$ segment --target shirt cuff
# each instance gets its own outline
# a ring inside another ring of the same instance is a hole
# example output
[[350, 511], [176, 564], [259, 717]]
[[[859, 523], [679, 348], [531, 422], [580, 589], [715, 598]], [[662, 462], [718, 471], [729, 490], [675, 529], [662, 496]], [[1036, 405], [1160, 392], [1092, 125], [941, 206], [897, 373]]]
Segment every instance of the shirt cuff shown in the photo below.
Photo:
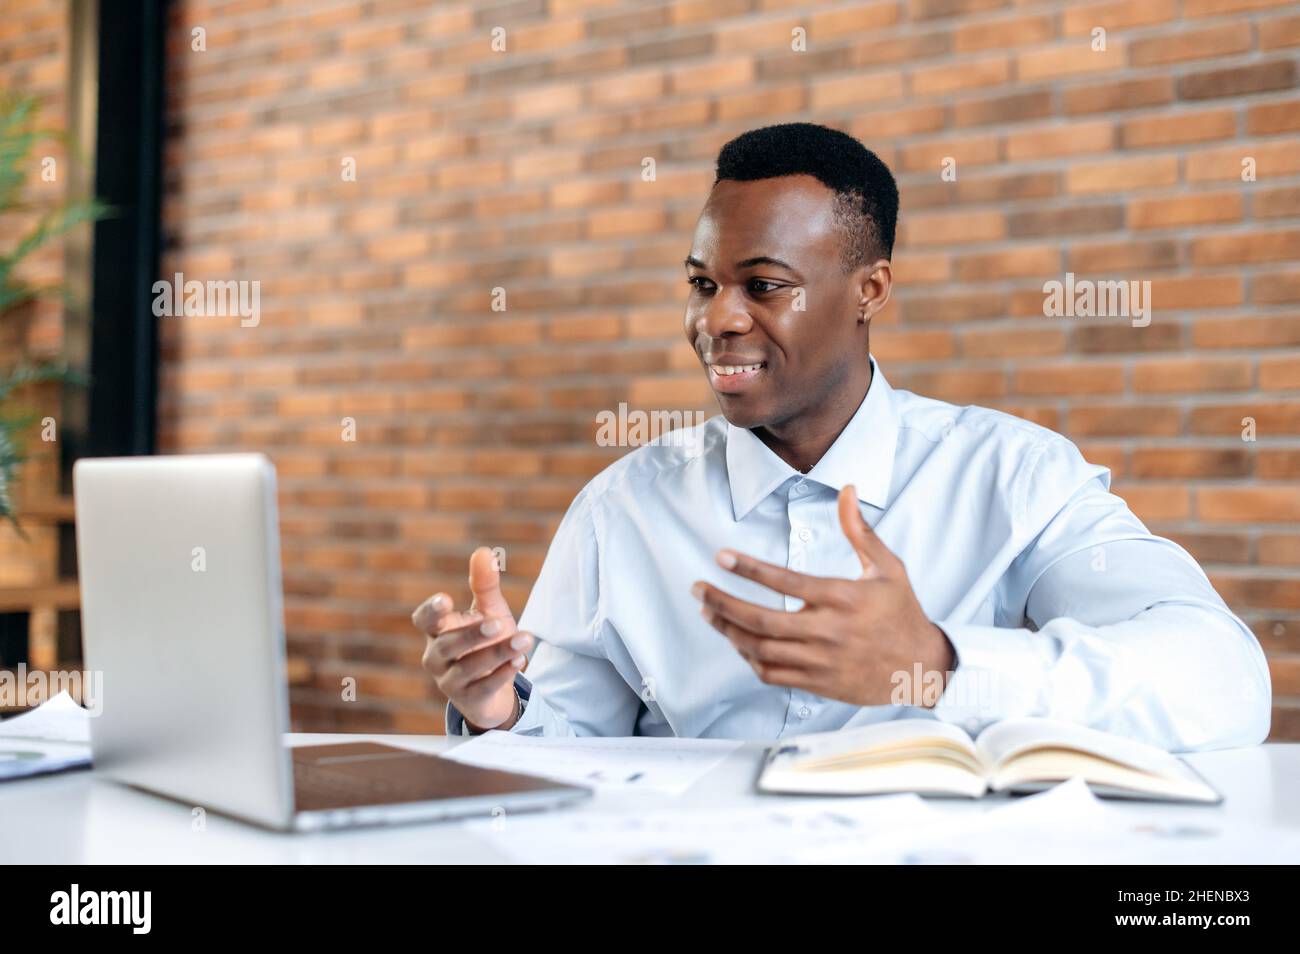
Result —
[[954, 671], [932, 713], [937, 719], [960, 726], [973, 736], [992, 723], [1009, 718], [1032, 716], [1043, 711], [1042, 702], [1049, 684], [1049, 672], [1056, 655], [1055, 640], [1050, 636], [1023, 628], [1017, 629], [971, 624], [950, 624], [939, 622], [938, 626], [948, 638], [955, 651]]
[[[446, 706], [445, 719], [445, 734], [449, 736], [470, 736], [482, 733], [475, 733], [471, 732], [464, 717], [449, 701]], [[514, 688], [520, 701], [521, 709], [520, 718], [510, 731], [514, 730], [524, 723], [524, 716], [528, 711], [528, 704], [532, 694], [532, 686], [529, 680], [522, 674], [517, 674], [514, 683]]]

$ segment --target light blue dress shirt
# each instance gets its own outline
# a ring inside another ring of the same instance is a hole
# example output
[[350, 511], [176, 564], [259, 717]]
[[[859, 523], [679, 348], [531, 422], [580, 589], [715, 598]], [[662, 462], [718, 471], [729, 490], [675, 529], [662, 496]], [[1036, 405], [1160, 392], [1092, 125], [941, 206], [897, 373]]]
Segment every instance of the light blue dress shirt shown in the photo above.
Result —
[[[974, 732], [1005, 717], [1042, 716], [1087, 725], [1178, 751], [1255, 744], [1268, 734], [1272, 692], [1265, 659], [1255, 636], [1226, 606], [1188, 552], [1151, 532], [1109, 488], [1109, 469], [1088, 463], [1072, 442], [1048, 429], [988, 408], [961, 407], [892, 388], [873, 357], [874, 376], [864, 401], [824, 457], [803, 476], [748, 431], [719, 416], [639, 448], [601, 472], [576, 497], [562, 520], [519, 624], [538, 638], [526, 673], [515, 680], [526, 710], [511, 732], [530, 735], [674, 736], [766, 740], [905, 717], [938, 718]], [[751, 602], [794, 611], [801, 603], [720, 569], [714, 555], [723, 546], [806, 574], [857, 579], [862, 567], [837, 522], [836, 495], [845, 484], [854, 484], [865, 520], [902, 561], [923, 610], [949, 636], [958, 660], [945, 692], [933, 708], [893, 705], [860, 706], [762, 682], [724, 636], [704, 621], [689, 587], [701, 578]], [[462, 734], [464, 719], [448, 705], [447, 732]]]

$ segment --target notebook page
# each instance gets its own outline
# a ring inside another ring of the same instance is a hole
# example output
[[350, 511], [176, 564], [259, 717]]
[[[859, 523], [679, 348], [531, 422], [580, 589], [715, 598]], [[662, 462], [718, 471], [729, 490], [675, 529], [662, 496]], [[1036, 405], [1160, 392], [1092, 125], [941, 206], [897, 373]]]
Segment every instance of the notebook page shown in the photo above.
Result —
[[1185, 778], [1192, 774], [1180, 760], [1159, 748], [1138, 741], [1070, 723], [1044, 719], [1028, 718], [1003, 721], [990, 727], [980, 734], [977, 744], [985, 759], [991, 764], [1002, 762], [1025, 750], [1047, 744], [1052, 746], [1074, 749], [1118, 762], [1155, 775]]
[[848, 754], [883, 747], [889, 747], [925, 739], [944, 739], [975, 755], [975, 746], [970, 736], [959, 727], [933, 719], [917, 718], [905, 718], [848, 729], [795, 736], [776, 744], [773, 760], [787, 758], [796, 763], [808, 759], [812, 760]]

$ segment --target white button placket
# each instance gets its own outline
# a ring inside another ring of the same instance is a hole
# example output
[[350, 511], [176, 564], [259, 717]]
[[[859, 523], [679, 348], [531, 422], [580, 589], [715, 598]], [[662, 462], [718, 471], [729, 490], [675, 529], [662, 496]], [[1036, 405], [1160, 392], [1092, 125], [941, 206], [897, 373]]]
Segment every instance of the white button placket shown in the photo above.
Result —
[[[808, 573], [811, 561], [810, 547], [815, 543], [816, 535], [812, 527], [814, 485], [799, 477], [789, 489], [787, 511], [790, 528], [787, 568], [797, 573]], [[815, 697], [801, 690], [790, 689], [783, 735], [786, 731], [797, 733], [808, 730], [807, 723], [815, 713]], [[802, 600], [787, 594], [784, 598], [784, 608], [791, 613], [802, 607]]]

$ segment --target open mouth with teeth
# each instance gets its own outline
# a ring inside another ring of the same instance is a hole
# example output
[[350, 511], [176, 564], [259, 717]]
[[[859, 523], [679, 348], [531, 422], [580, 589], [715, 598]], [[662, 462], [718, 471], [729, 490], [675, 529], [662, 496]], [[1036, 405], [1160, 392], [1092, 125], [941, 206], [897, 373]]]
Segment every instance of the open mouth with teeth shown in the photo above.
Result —
[[749, 364], [709, 364], [708, 369], [710, 382], [716, 391], [727, 393], [735, 393], [745, 389], [761, 377], [767, 367], [767, 361]]
[[729, 376], [742, 373], [749, 371], [755, 371], [765, 366], [766, 362], [760, 362], [755, 364], [741, 365], [710, 365], [710, 369], [720, 375]]

